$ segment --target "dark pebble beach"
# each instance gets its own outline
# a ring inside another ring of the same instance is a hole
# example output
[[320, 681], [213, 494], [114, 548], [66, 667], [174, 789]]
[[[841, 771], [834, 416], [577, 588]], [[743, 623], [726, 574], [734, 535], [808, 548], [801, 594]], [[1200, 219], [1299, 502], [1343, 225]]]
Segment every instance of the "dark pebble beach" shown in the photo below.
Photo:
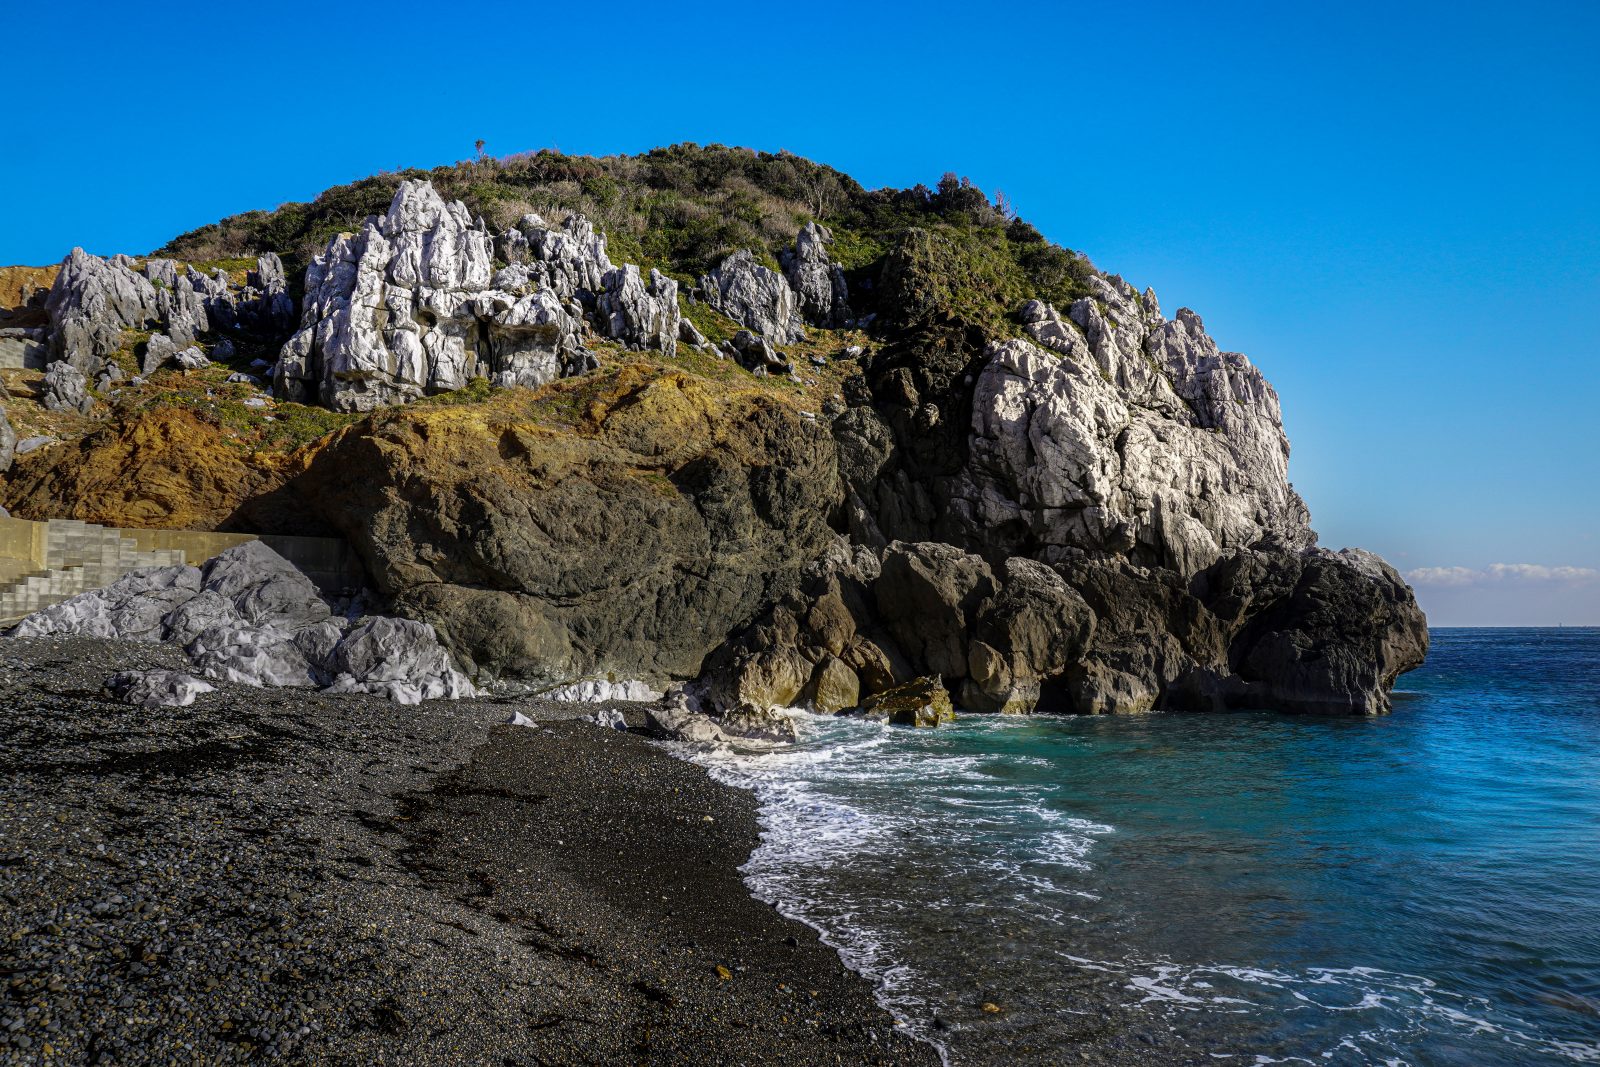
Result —
[[[378, 1064], [938, 1064], [937, 1052], [908, 1038], [816, 934], [750, 897], [738, 871], [758, 841], [756, 802], [637, 736], [578, 720], [593, 709], [506, 698], [398, 706], [377, 698], [221, 685], [189, 707], [148, 711], [110, 701], [101, 685], [116, 670], [186, 666], [176, 647], [73, 639], [0, 640], [0, 1063], [139, 1064], [258, 1062]], [[538, 721], [536, 728], [503, 725], [514, 710]]]

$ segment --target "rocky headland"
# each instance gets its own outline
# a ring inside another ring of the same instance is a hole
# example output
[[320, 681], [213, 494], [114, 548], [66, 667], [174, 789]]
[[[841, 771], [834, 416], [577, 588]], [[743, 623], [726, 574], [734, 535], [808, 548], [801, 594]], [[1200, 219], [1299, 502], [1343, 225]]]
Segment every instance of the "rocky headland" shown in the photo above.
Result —
[[[58, 268], [0, 269], [0, 508], [19, 518], [142, 528], [341, 538], [360, 557], [365, 588], [322, 590], [258, 541], [204, 563], [140, 569], [6, 623], [1, 864], [11, 949], [0, 1042], [32, 1060], [43, 1042], [90, 1063], [274, 1055], [320, 1062], [916, 1062], [934, 1054], [905, 1040], [812, 938], [737, 892], [736, 869], [755, 841], [751, 806], [631, 734], [764, 749], [795, 738], [787, 707], [934, 728], [958, 714], [1200, 712], [1247, 708], [1334, 715], [1385, 714], [1396, 677], [1423, 662], [1427, 625], [1406, 583], [1370, 552], [1321, 548], [1288, 477], [1289, 446], [1277, 394], [1246, 356], [1221, 350], [1193, 310], [1176, 310], [1055, 244], [952, 174], [933, 187], [878, 191], [798, 157], [685, 144], [635, 157], [579, 158], [547, 152], [373, 178], [201, 228], [144, 257], [71, 251]], [[549, 724], [550, 700], [628, 700], [585, 724]]]
[[1276, 392], [1246, 356], [1221, 350], [1189, 308], [1168, 319], [1154, 296], [1054, 245], [953, 176], [931, 189], [866, 191], [841, 174], [793, 157], [681, 145], [634, 158], [576, 159], [549, 153], [372, 179], [302, 204], [221, 221], [142, 260], [72, 251], [51, 284], [8, 312], [7, 343], [33, 346], [24, 450], [1, 429], [5, 506], [24, 518], [71, 516], [107, 524], [343, 535], [359, 552], [384, 611], [432, 626], [473, 684], [541, 687], [597, 679], [687, 684], [713, 713], [746, 704], [852, 710], [877, 693], [932, 676], [965, 711], [1096, 713], [1260, 707], [1323, 713], [1382, 714], [1396, 676], [1422, 662], [1425, 621], [1394, 569], [1369, 553], [1321, 549], [1287, 473], [1289, 449]]

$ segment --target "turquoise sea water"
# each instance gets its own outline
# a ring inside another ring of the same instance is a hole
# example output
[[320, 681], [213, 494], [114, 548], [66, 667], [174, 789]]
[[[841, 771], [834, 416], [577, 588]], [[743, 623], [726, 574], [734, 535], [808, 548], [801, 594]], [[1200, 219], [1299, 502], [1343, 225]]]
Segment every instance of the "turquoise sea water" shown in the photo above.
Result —
[[747, 872], [757, 894], [820, 928], [853, 965], [881, 981], [885, 1002], [957, 1064], [1086, 1062], [1514, 1064], [1600, 1063], [1600, 630], [1437, 630], [1427, 666], [1402, 679], [1394, 715], [1373, 720], [1307, 718], [1261, 713], [1100, 718], [963, 719], [951, 729], [915, 731], [806, 716], [800, 746], [768, 757], [704, 756], [720, 776], [758, 790], [767, 833]]

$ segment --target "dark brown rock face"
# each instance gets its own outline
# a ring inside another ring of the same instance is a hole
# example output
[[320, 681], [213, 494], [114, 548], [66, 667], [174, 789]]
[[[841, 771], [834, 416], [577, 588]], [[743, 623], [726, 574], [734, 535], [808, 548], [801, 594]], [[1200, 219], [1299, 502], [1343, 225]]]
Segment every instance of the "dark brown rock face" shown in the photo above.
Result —
[[[838, 710], [839, 700], [819, 701], [813, 673], [853, 682], [863, 707], [873, 695], [925, 676], [938, 676], [964, 710], [1023, 714], [1034, 710], [1096, 714], [1173, 710], [1260, 708], [1319, 714], [1379, 714], [1389, 711], [1389, 691], [1398, 675], [1421, 664], [1429, 642], [1425, 621], [1403, 581], [1377, 557], [1357, 551], [1266, 549], [1236, 554], [1192, 579], [1115, 560], [1076, 559], [1052, 566], [1012, 556], [997, 572], [981, 558], [942, 543], [895, 543], [877, 560], [838, 549], [813, 569], [811, 581], [714, 656], [713, 700], [728, 707], [742, 699]], [[829, 653], [826, 620], [838, 617], [850, 647], [842, 659]]]
[[1390, 691], [1399, 675], [1422, 665], [1429, 643], [1426, 621], [1410, 590], [1393, 568], [1372, 553], [1348, 549], [1338, 553], [1318, 549], [1300, 553], [1254, 554], [1223, 563], [1205, 576], [1206, 598], [1219, 617], [1234, 624], [1227, 664], [1239, 682], [1223, 692], [1228, 706], [1262, 706], [1302, 712], [1382, 714], [1390, 710]]
[[[346, 431], [320, 452], [294, 489], [349, 537], [398, 611], [433, 623], [446, 643], [480, 679], [511, 677], [566, 679], [607, 672], [655, 680], [696, 676], [707, 653], [795, 584], [803, 564], [819, 556], [831, 537], [826, 521], [836, 502], [835, 452], [825, 430], [768, 396], [665, 370], [630, 366], [611, 373], [558, 384], [540, 394], [508, 393], [499, 403], [467, 406], [412, 406], [383, 413]], [[551, 426], [552, 411], [571, 423]]]

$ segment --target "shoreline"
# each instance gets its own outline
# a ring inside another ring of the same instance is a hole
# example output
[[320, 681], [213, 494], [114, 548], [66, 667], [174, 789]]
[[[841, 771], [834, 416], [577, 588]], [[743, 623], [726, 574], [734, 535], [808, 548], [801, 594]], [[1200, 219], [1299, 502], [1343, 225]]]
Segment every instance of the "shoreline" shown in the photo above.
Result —
[[[180, 666], [181, 653], [168, 647], [72, 638], [0, 641], [0, 842], [0, 1033], [5, 1055], [20, 1063], [238, 1062], [261, 1058], [314, 1063], [940, 1063], [937, 1050], [899, 1031], [868, 978], [849, 970], [815, 929], [752, 897], [740, 870], [760, 840], [756, 798], [637, 736], [565, 720], [598, 709], [494, 697], [402, 707], [378, 699], [221, 685], [189, 707], [145, 712], [98, 696], [104, 678], [117, 670]], [[536, 729], [501, 726], [513, 709], [538, 721]]]

